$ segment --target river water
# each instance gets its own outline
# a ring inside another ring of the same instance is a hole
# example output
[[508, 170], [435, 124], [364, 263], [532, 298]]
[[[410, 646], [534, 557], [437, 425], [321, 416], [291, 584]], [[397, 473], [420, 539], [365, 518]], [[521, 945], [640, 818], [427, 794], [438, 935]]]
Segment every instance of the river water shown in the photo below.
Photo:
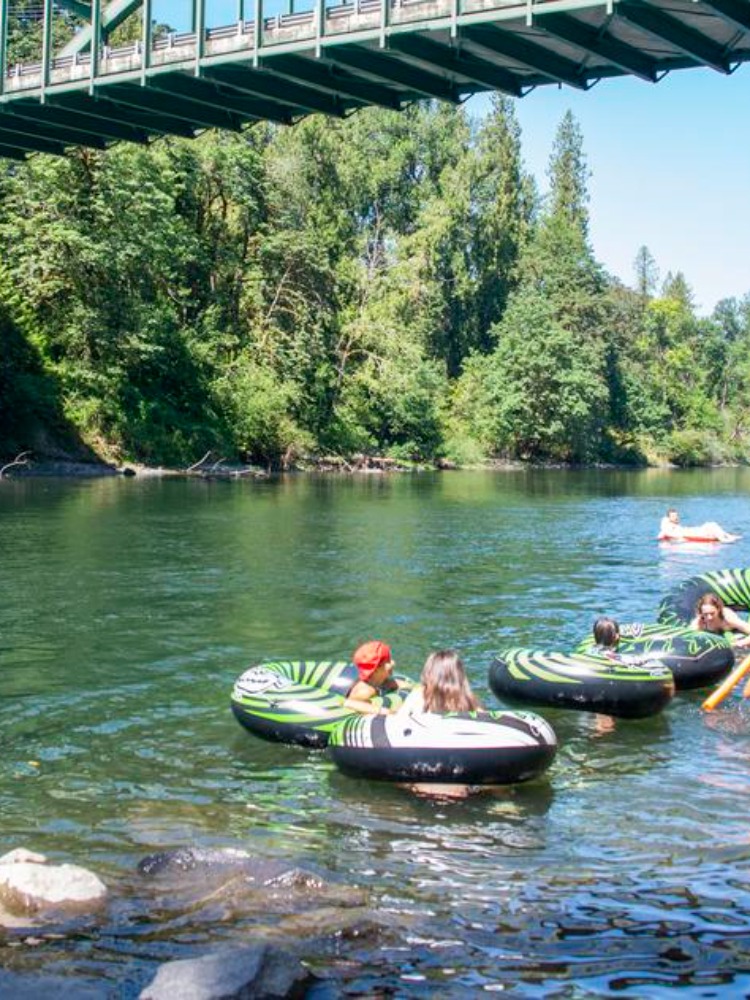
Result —
[[[390, 642], [400, 670], [416, 677], [429, 650], [448, 645], [461, 650], [478, 693], [494, 707], [486, 673], [495, 650], [514, 644], [568, 650], [601, 614], [651, 622], [663, 593], [694, 572], [750, 564], [750, 469], [709, 471], [517, 471], [338, 477], [307, 475], [265, 481], [213, 482], [174, 480], [6, 480], [0, 484], [0, 853], [19, 845], [94, 869], [112, 888], [111, 906], [98, 919], [56, 936], [0, 936], [0, 968], [70, 976], [110, 997], [135, 998], [161, 962], [248, 940], [273, 925], [290, 936], [323, 979], [314, 996], [470, 997], [496, 991], [512, 997], [661, 997], [679, 986], [685, 996], [747, 995], [750, 990], [750, 709], [737, 694], [710, 716], [699, 709], [705, 692], [681, 693], [661, 716], [607, 726], [586, 713], [541, 710], [557, 731], [561, 749], [548, 775], [530, 784], [454, 802], [420, 798], [401, 788], [345, 778], [322, 753], [262, 743], [237, 725], [227, 702], [234, 678], [253, 661], [289, 658], [344, 659], [368, 637]], [[307, 919], [270, 902], [255, 910], [245, 898], [214, 904], [148, 894], [136, 866], [149, 852], [187, 846], [240, 847], [263, 859], [316, 868], [335, 884], [365, 891], [370, 918], [321, 944], [315, 933], [336, 929], [344, 908], [318, 905]], [[733, 546], [664, 547], [654, 541], [659, 519], [669, 504], [678, 506], [685, 524], [712, 518], [746, 535]]]

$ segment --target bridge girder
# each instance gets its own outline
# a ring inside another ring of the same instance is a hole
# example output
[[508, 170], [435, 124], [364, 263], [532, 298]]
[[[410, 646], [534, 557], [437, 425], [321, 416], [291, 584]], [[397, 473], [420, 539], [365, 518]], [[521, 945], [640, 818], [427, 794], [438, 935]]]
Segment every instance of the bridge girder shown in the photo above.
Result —
[[378, 106], [393, 110], [400, 110], [401, 102], [398, 92], [391, 87], [358, 78], [332, 63], [327, 63], [322, 59], [313, 59], [297, 56], [282, 56], [266, 62], [263, 67], [267, 74], [299, 84], [330, 95], [340, 95], [345, 99], [352, 99], [367, 105]]
[[658, 76], [654, 60], [644, 57], [639, 50], [615, 39], [603, 29], [596, 30], [568, 15], [562, 14], [544, 14], [537, 17], [535, 24], [549, 34], [565, 41], [588, 53], [603, 58], [624, 72], [650, 82], [656, 82]]
[[742, 0], [703, 0], [704, 4], [709, 8], [714, 11], [726, 21], [735, 26], [741, 30], [750, 32], [750, 10], [747, 3], [743, 3]]
[[[53, 2], [44, 0], [42, 62], [9, 69], [6, 61], [8, 0], [0, 0], [0, 154], [20, 158], [31, 152], [58, 153], [78, 144], [100, 148], [118, 140], [144, 142], [163, 134], [190, 136], [208, 127], [238, 130], [261, 119], [286, 124], [313, 112], [340, 117], [369, 104], [396, 109], [421, 98], [459, 102], [474, 92], [496, 90], [518, 96], [539, 85], [558, 84], [584, 90], [604, 78], [627, 74], [653, 83], [672, 70], [701, 65], [725, 74], [750, 58], [750, 0], [343, 0], [327, 8], [318, 0], [314, 9], [267, 18], [261, 0], [252, 0], [251, 19], [221, 28], [205, 29], [205, 0], [190, 0], [196, 31], [153, 39], [151, 28], [151, 0], [60, 1], [91, 22], [56, 56], [51, 52]], [[140, 6], [143, 10], [141, 41], [117, 50], [104, 46], [105, 36]]]
[[77, 16], [85, 20], [90, 20], [91, 16], [91, 3], [84, 0], [58, 0], [60, 6]]
[[[101, 30], [105, 34], [112, 31], [126, 20], [128, 16], [141, 6], [143, 0], [114, 0], [101, 10]], [[59, 55], [63, 57], [77, 54], [90, 48], [93, 30], [90, 22], [78, 32], [72, 38], [61, 50]], [[75, 0], [63, 0], [64, 5], [69, 7], [76, 13], [80, 12], [73, 7], [85, 8], [88, 12], [79, 15], [91, 21], [91, 4], [83, 4]]]
[[651, 8], [645, 4], [624, 2], [618, 6], [618, 16], [634, 24], [659, 40], [668, 42], [698, 64], [707, 66], [719, 72], [730, 73], [730, 66], [722, 49], [714, 44], [698, 31], [682, 23], [674, 17], [655, 8]]
[[430, 39], [403, 34], [394, 36], [391, 41], [391, 48], [433, 69], [438, 69], [447, 73], [464, 77], [477, 85], [477, 89], [488, 89], [500, 91], [519, 97], [523, 95], [523, 89], [518, 77], [510, 71], [496, 67], [477, 58], [468, 51], [447, 45], [442, 45]]

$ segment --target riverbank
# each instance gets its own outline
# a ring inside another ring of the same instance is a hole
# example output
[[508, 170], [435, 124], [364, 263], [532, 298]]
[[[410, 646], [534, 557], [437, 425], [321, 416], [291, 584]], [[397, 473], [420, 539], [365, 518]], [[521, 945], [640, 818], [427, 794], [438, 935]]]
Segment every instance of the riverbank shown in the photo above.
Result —
[[[385, 456], [356, 455], [346, 458], [337, 455], [300, 459], [283, 468], [265, 467], [250, 464], [232, 463], [208, 456], [186, 469], [130, 463], [121, 464], [75, 459], [52, 458], [28, 459], [18, 462], [11, 457], [0, 460], [0, 479], [40, 477], [85, 478], [117, 476], [147, 478], [158, 477], [190, 477], [208, 479], [266, 478], [277, 473], [319, 473], [364, 474], [409, 473], [427, 471], [468, 471], [475, 470], [514, 471], [529, 469], [561, 470], [612, 469], [626, 470], [647, 469], [679, 470], [686, 467], [667, 461], [651, 462], [641, 464], [596, 462], [587, 465], [559, 462], [535, 462], [507, 459], [493, 459], [464, 466], [446, 459], [439, 459], [433, 463], [404, 462]], [[707, 469], [740, 468], [745, 462], [718, 462], [690, 467]]]
[[[0, 460], [0, 479], [40, 477], [85, 478], [107, 476], [146, 477], [191, 477], [213, 479], [265, 478], [279, 472], [374, 473], [407, 472], [458, 468], [453, 463], [441, 462], [430, 464], [403, 463], [387, 457], [355, 456], [348, 460], [338, 456], [300, 461], [281, 469], [263, 468], [256, 465], [229, 463], [222, 460], [201, 461], [187, 468], [175, 468], [128, 463], [120, 465], [100, 461], [88, 462], [77, 460], [45, 459], [36, 460], [30, 459], [17, 463], [12, 459]], [[520, 462], [514, 467], [522, 467]]]

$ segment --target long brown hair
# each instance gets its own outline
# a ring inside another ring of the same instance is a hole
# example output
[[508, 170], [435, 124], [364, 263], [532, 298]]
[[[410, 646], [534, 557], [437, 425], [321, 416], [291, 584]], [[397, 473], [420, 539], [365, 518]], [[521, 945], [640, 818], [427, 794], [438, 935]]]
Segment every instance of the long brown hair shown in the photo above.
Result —
[[421, 682], [423, 686], [424, 707], [427, 712], [475, 711], [481, 707], [478, 700], [471, 690], [463, 662], [454, 650], [441, 650], [431, 654], [426, 661], [421, 676]]
[[723, 601], [719, 596], [712, 592], [708, 592], [701, 596], [696, 605], [695, 611], [697, 618], [702, 619], [702, 613], [701, 609], [703, 605], [709, 605], [714, 607], [718, 612], [721, 622], [725, 621], [725, 606]]

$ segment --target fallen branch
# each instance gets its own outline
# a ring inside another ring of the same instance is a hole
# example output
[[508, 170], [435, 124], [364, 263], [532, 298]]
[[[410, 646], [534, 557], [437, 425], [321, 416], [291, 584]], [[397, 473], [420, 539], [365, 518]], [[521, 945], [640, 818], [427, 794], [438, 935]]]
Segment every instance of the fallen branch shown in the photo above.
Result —
[[18, 454], [12, 462], [6, 464], [0, 468], [0, 479], [2, 479], [5, 472], [9, 469], [16, 466], [28, 466], [29, 462], [27, 456], [31, 455], [31, 451], [25, 451]]
[[200, 460], [189, 467], [186, 471], [189, 473], [195, 470], [205, 462], [212, 454], [210, 449]]

